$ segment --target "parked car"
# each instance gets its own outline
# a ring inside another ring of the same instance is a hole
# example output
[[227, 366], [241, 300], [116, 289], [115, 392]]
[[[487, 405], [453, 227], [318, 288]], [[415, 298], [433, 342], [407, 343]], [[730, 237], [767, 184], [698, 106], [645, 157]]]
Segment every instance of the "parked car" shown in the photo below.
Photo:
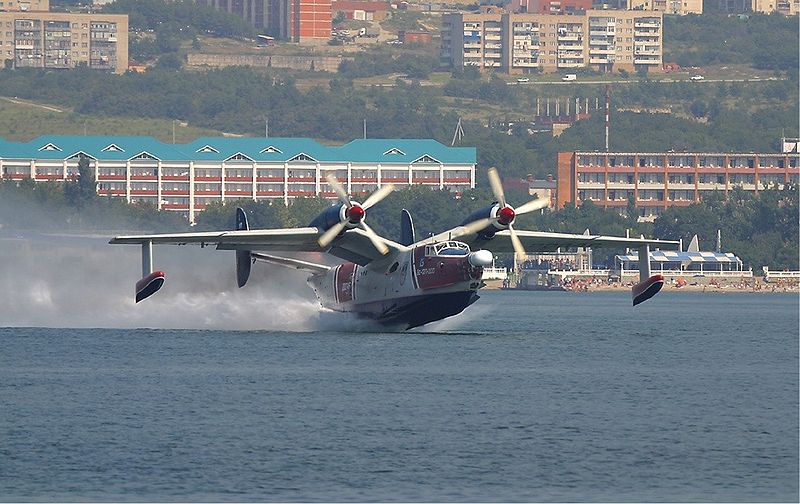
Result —
[[577, 75], [575, 74], [568, 74], [562, 77], [562, 81], [573, 81], [577, 80]]
[[527, 77], [519, 77], [521, 78], [517, 78], [517, 82], [520, 83], [526, 83], [530, 81], [531, 80]]
[[695, 81], [699, 81], [704, 80], [704, 76], [698, 74], [690, 77], [690, 80]]

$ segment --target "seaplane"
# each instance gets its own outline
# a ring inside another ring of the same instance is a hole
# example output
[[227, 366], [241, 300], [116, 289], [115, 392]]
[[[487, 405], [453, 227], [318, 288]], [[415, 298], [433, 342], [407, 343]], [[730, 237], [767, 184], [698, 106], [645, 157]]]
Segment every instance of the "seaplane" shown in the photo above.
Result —
[[[514, 226], [515, 217], [548, 207], [548, 201], [539, 197], [516, 208], [507, 203], [497, 169], [490, 168], [488, 176], [495, 201], [473, 212], [458, 226], [433, 236], [417, 239], [411, 214], [407, 209], [401, 212], [401, 236], [395, 241], [380, 236], [366, 223], [367, 211], [392, 192], [393, 186], [383, 185], [361, 202], [354, 201], [332, 174], [325, 178], [340, 200], [312, 219], [307, 227], [272, 229], [249, 229], [246, 213], [240, 208], [236, 209], [235, 229], [221, 231], [119, 236], [110, 240], [110, 244], [139, 244], [142, 252], [142, 277], [136, 284], [134, 300], [138, 303], [159, 291], [165, 283], [165, 272], [153, 269], [153, 245], [169, 244], [178, 245], [194, 244], [234, 252], [237, 283], [240, 288], [246, 286], [253, 263], [264, 262], [309, 272], [307, 283], [313, 290], [322, 308], [343, 312], [351, 312], [387, 325], [415, 328], [460, 313], [479, 299], [478, 291], [485, 285], [482, 278], [484, 268], [490, 266], [496, 253], [513, 253], [520, 259], [529, 251], [543, 252], [572, 247], [608, 247], [637, 249], [640, 257], [649, 257], [650, 248], [677, 249], [680, 242], [651, 239], [516, 230]], [[654, 296], [663, 287], [664, 277], [651, 274], [648, 260], [639, 261], [640, 281], [632, 288], [633, 306]], [[297, 258], [299, 252], [323, 253], [332, 256], [337, 264], [329, 265]]]

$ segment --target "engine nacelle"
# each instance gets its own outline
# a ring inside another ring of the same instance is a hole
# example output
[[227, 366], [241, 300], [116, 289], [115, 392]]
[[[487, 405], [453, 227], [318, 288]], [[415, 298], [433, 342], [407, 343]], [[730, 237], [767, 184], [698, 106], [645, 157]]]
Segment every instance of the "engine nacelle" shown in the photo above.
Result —
[[491, 239], [497, 231], [508, 229], [509, 226], [513, 221], [515, 217], [514, 211], [510, 206], [502, 207], [498, 202], [493, 204], [477, 210], [470, 214], [461, 224], [463, 226], [476, 221], [484, 219], [492, 219], [492, 223], [489, 224], [484, 228], [476, 233], [482, 239]]

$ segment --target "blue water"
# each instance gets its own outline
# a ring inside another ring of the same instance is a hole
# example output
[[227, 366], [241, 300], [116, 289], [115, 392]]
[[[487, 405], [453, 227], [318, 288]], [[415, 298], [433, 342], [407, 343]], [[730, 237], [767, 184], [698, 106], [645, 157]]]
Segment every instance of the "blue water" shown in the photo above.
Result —
[[633, 310], [624, 293], [573, 294], [493, 291], [456, 319], [415, 333], [237, 331], [0, 328], [0, 499], [16, 501], [365, 501], [798, 501], [798, 295], [665, 293]]

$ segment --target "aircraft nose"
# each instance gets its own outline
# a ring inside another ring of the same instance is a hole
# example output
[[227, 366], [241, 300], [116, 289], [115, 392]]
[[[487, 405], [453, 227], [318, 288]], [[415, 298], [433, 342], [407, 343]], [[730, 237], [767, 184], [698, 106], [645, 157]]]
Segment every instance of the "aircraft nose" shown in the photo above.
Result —
[[473, 252], [469, 254], [468, 259], [469, 263], [474, 267], [483, 267], [490, 266], [493, 261], [493, 254], [488, 250], [479, 250]]

